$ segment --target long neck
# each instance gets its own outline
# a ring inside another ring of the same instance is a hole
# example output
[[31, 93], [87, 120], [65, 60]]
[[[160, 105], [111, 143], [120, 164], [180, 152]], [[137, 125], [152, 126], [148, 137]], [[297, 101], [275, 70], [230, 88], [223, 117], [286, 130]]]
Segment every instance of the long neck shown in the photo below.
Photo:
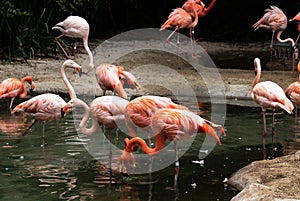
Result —
[[77, 101], [76, 106], [80, 106], [84, 108], [84, 115], [79, 125], [81, 132], [87, 135], [90, 135], [96, 132], [99, 128], [99, 124], [97, 120], [93, 115], [91, 116], [92, 120], [92, 126], [89, 128], [87, 128], [87, 123], [89, 119], [90, 115], [90, 113], [88, 105], [86, 103], [79, 99], [77, 99]]
[[161, 135], [159, 134], [155, 136], [155, 138], [156, 144], [154, 148], [150, 148], [144, 140], [138, 137], [133, 137], [135, 138], [130, 139], [126, 145], [125, 151], [127, 152], [131, 152], [132, 148], [137, 145], [139, 145], [142, 149], [143, 152], [149, 155], [155, 154], [157, 152], [163, 149], [164, 148], [166, 139]]
[[21, 80], [21, 85], [23, 92], [18, 96], [21, 98], [22, 98], [26, 97], [27, 93], [27, 92], [24, 82], [28, 80], [27, 79], [29, 78], [25, 77]]
[[88, 39], [86, 38], [83, 39], [83, 44], [86, 51], [89, 57], [89, 66], [88, 64], [89, 69], [87, 70], [92, 70], [90, 69], [94, 68], [93, 55], [91, 51], [88, 46]]
[[257, 68], [256, 76], [252, 84], [251, 93], [252, 91], [255, 86], [259, 81], [261, 76], [261, 67], [259, 66], [255, 67]]
[[209, 6], [208, 7], [204, 9], [204, 15], [206, 15], [213, 7], [216, 1], [217, 0], [212, 0]]
[[66, 76], [65, 71], [66, 66], [64, 64], [61, 68], [61, 75], [64, 82], [68, 90], [70, 97], [70, 99], [74, 99], [76, 98], [76, 94], [74, 89], [70, 83]]
[[295, 43], [293, 39], [292, 38], [282, 39], [280, 37], [283, 31], [284, 30], [280, 30], [277, 34], [277, 36], [276, 36], [278, 41], [282, 43], [291, 42], [293, 48], [295, 45]]
[[191, 27], [195, 27], [197, 25], [198, 21], [198, 15], [194, 4], [193, 6], [193, 12], [195, 17], [193, 23], [189, 26]]

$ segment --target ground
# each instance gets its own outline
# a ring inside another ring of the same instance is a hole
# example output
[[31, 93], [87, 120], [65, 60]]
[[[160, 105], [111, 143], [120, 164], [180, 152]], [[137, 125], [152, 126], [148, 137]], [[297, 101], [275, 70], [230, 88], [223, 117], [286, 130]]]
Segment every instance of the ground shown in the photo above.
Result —
[[[125, 69], [133, 73], [144, 89], [138, 91], [132, 90], [128, 92], [137, 95], [186, 96], [194, 95], [203, 97], [216, 96], [226, 96], [228, 100], [235, 100], [250, 99], [250, 91], [252, 82], [255, 76], [253, 72], [253, 60], [256, 56], [261, 58], [263, 70], [261, 80], [270, 80], [276, 82], [284, 89], [291, 83], [298, 80], [298, 73], [292, 71], [292, 67], [290, 63], [279, 61], [273, 62], [269, 62], [268, 51], [263, 44], [258, 43], [252, 44], [234, 44], [218, 43], [198, 42], [212, 59], [215, 62], [216, 68], [206, 67], [198, 69], [194, 68], [193, 62], [199, 63], [208, 58], [204, 57], [186, 60], [175, 54], [163, 52], [154, 48], [146, 50], [134, 51], [122, 56], [122, 48], [126, 50], [132, 48], [132, 45], [122, 41], [117, 43], [108, 41], [102, 46], [107, 48], [105, 51], [100, 53], [100, 62], [108, 62], [116, 52], [120, 51], [113, 63], [118, 65], [122, 65]], [[33, 76], [36, 87], [34, 95], [47, 92], [68, 94], [60, 74], [60, 68], [64, 60], [63, 56], [57, 59], [37, 58], [28, 61], [28, 64], [20, 60], [10, 63], [3, 62], [0, 66], [0, 81], [10, 77], [14, 77], [21, 78], [28, 75]], [[71, 71], [66, 70], [67, 76], [74, 87], [77, 94], [84, 95], [101, 95], [101, 91], [98, 86], [95, 79], [94, 72], [92, 72], [79, 78], [78, 75], [72, 75]], [[283, 192], [291, 193], [294, 184], [299, 186], [299, 179], [296, 183], [289, 183], [289, 185], [285, 181], [280, 187], [280, 198], [296, 198], [289, 193], [288, 195]], [[77, 61], [81, 64], [85, 71], [86, 57], [83, 51], [79, 56]], [[278, 171], [270, 171], [267, 174], [262, 172], [262, 175], [268, 176], [268, 183], [272, 184], [272, 173], [278, 174]], [[99, 65], [99, 58], [95, 56], [95, 66]], [[295, 165], [299, 165], [299, 160], [294, 160]], [[94, 54], [99, 53], [95, 47]], [[266, 169], [269, 170], [277, 167], [271, 167]], [[255, 172], [254, 176], [261, 173]], [[279, 176], [274, 175], [275, 180]], [[192, 89], [192, 94], [188, 89]], [[278, 163], [278, 159], [273, 162]], [[278, 169], [281, 170], [280, 164]], [[138, 40], [135, 44], [139, 44]], [[299, 194], [295, 194], [299, 198]]]

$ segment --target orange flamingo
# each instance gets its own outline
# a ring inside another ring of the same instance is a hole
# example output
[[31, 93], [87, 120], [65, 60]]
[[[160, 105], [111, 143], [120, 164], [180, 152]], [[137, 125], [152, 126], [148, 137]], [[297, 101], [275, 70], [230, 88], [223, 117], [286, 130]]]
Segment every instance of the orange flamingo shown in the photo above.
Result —
[[141, 87], [134, 76], [129, 72], [125, 71], [123, 67], [121, 66], [117, 66], [110, 64], [100, 64], [96, 69], [95, 73], [97, 81], [99, 85], [103, 92], [103, 95], [105, 95], [107, 90], [110, 90], [115, 92], [121, 97], [125, 99], [127, 99], [127, 95], [124, 89], [124, 82], [126, 82], [129, 87], [133, 87], [137, 89], [141, 89]]
[[270, 8], [266, 9], [265, 8], [265, 13], [263, 17], [254, 24], [253, 27], [256, 30], [262, 27], [272, 31], [272, 36], [270, 46], [271, 55], [272, 55], [274, 38], [274, 34], [278, 29], [278, 32], [276, 36], [277, 40], [282, 43], [291, 42], [292, 48], [294, 48], [293, 65], [293, 72], [294, 70], [294, 57], [297, 57], [298, 50], [296, 48], [294, 40], [290, 38], [285, 39], [281, 39], [280, 37], [282, 33], [287, 27], [287, 18], [283, 11], [279, 8], [275, 6], [270, 6]]
[[[77, 98], [71, 99], [62, 109], [63, 113], [66, 113], [74, 108], [79, 107], [83, 107], [85, 112], [79, 126], [81, 132], [87, 135], [90, 135], [94, 133], [99, 130], [99, 125], [104, 125], [108, 130], [108, 137], [111, 138], [110, 129], [116, 128], [119, 126], [125, 126], [125, 116], [124, 118], [125, 109], [129, 101], [119, 97], [115, 96], [103, 96], [95, 99], [91, 102], [90, 107], [83, 101]], [[111, 169], [111, 162], [112, 154], [111, 147], [110, 145], [109, 158], [109, 164]], [[87, 129], [87, 125], [89, 118], [90, 116], [92, 120], [92, 125]]]
[[148, 131], [150, 130], [151, 123], [151, 119], [152, 115], [156, 110], [164, 108], [171, 108], [176, 109], [187, 110], [189, 109], [181, 105], [174, 103], [171, 99], [167, 97], [155, 96], [141, 96], [130, 101], [127, 106], [125, 112], [125, 121], [131, 136], [133, 137], [137, 137], [137, 129], [138, 127], [144, 129]]
[[120, 171], [126, 174], [126, 166], [130, 164], [130, 165], [135, 166], [135, 161], [132, 152], [140, 146], [143, 152], [151, 156], [159, 153], [165, 146], [165, 141], [174, 141], [175, 145], [175, 173], [174, 186], [177, 187], [177, 181], [179, 169], [178, 154], [176, 141], [184, 139], [188, 139], [197, 133], [203, 132], [209, 135], [215, 139], [219, 144], [221, 144], [220, 140], [213, 127], [217, 127], [224, 134], [225, 134], [224, 130], [222, 126], [218, 126], [204, 119], [190, 111], [186, 110], [172, 109], [158, 109], [153, 115], [151, 119], [152, 125], [152, 130], [154, 135], [155, 143], [155, 148], [150, 148], [144, 140], [138, 137], [135, 137], [131, 139], [125, 138], [125, 149], [120, 157]]
[[27, 91], [25, 85], [25, 81], [29, 83], [31, 86], [30, 85], [30, 90], [33, 90], [35, 87], [33, 80], [34, 79], [30, 76], [26, 76], [20, 81], [19, 79], [15, 78], [8, 78], [4, 80], [0, 83], [0, 99], [5, 98], [11, 98], [9, 109], [11, 110], [14, 99], [18, 96], [21, 98], [25, 98], [27, 94]]
[[[22, 133], [23, 136], [27, 134], [27, 133], [35, 123], [39, 120], [43, 122], [42, 133], [43, 145], [44, 143], [44, 124], [51, 121], [55, 119], [62, 118], [64, 114], [61, 112], [61, 108], [65, 106], [66, 102], [59, 96], [55, 94], [45, 93], [47, 94], [42, 94], [34, 97], [16, 106], [12, 111], [12, 113], [22, 112], [34, 119], [33, 123]], [[80, 73], [82, 68], [75, 62], [71, 60], [66, 60], [61, 67], [61, 75], [65, 84], [68, 89], [71, 99], [77, 98], [75, 92], [72, 86], [68, 80], [65, 74], [65, 68], [72, 68], [76, 71], [73, 72]]]
[[292, 101], [295, 107], [295, 123], [297, 123], [298, 108], [300, 105], [300, 61], [298, 64], [298, 72], [299, 74], [298, 81], [295, 82], [291, 84], [286, 88], [285, 93]]
[[295, 21], [297, 24], [299, 34], [298, 35], [296, 40], [295, 41], [296, 46], [297, 45], [300, 35], [300, 11], [295, 17], [289, 20], [291, 23], [291, 21]]
[[[63, 33], [59, 36], [55, 38], [55, 41], [63, 51], [66, 57], [70, 58], [62, 46], [59, 41], [59, 38], [65, 35], [65, 36], [69, 37], [80, 38], [83, 40], [83, 44], [86, 51], [89, 57], [89, 61], [88, 68], [90, 69], [94, 68], [93, 57], [93, 55], [88, 45], [89, 30], [90, 30], [88, 22], [83, 18], [78, 16], [69, 16], [64, 21], [57, 23], [54, 27], [53, 25], [52, 29], [56, 29], [62, 32]], [[76, 44], [75, 42], [74, 49], [74, 56], [76, 59]]]
[[[179, 29], [186, 28], [191, 28], [196, 26], [198, 22], [198, 15], [196, 9], [196, 2], [193, 2], [192, 4], [193, 16], [195, 16], [194, 21], [193, 20], [191, 15], [186, 11], [182, 8], [177, 8], [172, 10], [174, 11], [170, 13], [168, 17], [168, 20], [161, 26], [160, 30], [163, 30], [167, 28], [175, 28], [173, 32], [167, 37], [167, 42], [176, 47], [182, 50], [183, 51], [181, 48], [179, 48], [179, 35], [178, 33], [177, 40], [177, 45], [176, 45], [170, 41], [170, 39], [176, 31], [179, 31]], [[194, 37], [192, 32], [191, 31], [190, 36], [192, 44], [192, 56], [195, 56], [194, 53], [193, 39]]]
[[251, 92], [251, 96], [254, 101], [261, 106], [263, 114], [264, 129], [263, 136], [263, 148], [265, 149], [266, 136], [267, 132], [266, 125], [266, 119], [265, 115], [267, 109], [271, 109], [272, 111], [272, 145], [273, 147], [274, 133], [274, 118], [275, 120], [274, 113], [275, 109], [282, 109], [291, 114], [294, 108], [292, 103], [291, 102], [286, 96], [283, 90], [280, 86], [273, 82], [269, 81], [259, 82], [261, 75], [261, 68], [260, 59], [255, 57], [254, 62], [254, 70], [256, 74], [256, 76], [252, 84]]
[[194, 15], [193, 8], [195, 6], [197, 14], [200, 17], [205, 17], [207, 14], [213, 7], [216, 1], [217, 0], [212, 0], [210, 4], [207, 8], [205, 8], [205, 4], [200, 0], [188, 0], [183, 4], [182, 8], [186, 11], [192, 16], [195, 17]]

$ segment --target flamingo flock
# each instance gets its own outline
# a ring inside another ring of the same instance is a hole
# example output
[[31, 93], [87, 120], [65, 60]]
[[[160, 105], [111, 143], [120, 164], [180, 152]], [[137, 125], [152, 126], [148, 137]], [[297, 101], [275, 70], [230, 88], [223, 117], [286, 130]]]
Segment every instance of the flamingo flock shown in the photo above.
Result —
[[[110, 64], [100, 64], [95, 70], [95, 78], [103, 92], [102, 96], [94, 99], [89, 105], [77, 97], [76, 93], [66, 76], [65, 69], [70, 68], [77, 74], [82, 75], [82, 68], [79, 64], [72, 60], [58, 40], [63, 36], [81, 38], [85, 49], [89, 57], [89, 61], [87, 73], [94, 69], [93, 55], [88, 45], [89, 25], [86, 20], [78, 16], [70, 16], [52, 27], [53, 30], [59, 30], [62, 34], [55, 38], [55, 41], [62, 50], [67, 58], [60, 68], [62, 78], [69, 94], [69, 101], [67, 102], [58, 95], [49, 93], [38, 95], [13, 107], [15, 97], [25, 98], [27, 94], [25, 82], [29, 84], [32, 91], [35, 87], [32, 76], [26, 76], [20, 80], [16, 78], [9, 78], [0, 82], [0, 98], [10, 98], [9, 108], [12, 114], [23, 113], [34, 120], [31, 124], [21, 135], [25, 136], [37, 121], [43, 122], [42, 133], [43, 145], [45, 136], [44, 131], [46, 123], [62, 117], [81, 106], [85, 111], [79, 126], [80, 130], [83, 134], [90, 135], [97, 132], [102, 124], [107, 129], [109, 138], [112, 138], [111, 129], [117, 128], [121, 125], [125, 125], [129, 132], [128, 138], [123, 139], [125, 147], [119, 158], [120, 164], [120, 171], [126, 174], [128, 166], [135, 166], [135, 159], [133, 153], [140, 147], [142, 151], [151, 157], [161, 153], [159, 152], [165, 148], [166, 141], [174, 141], [175, 151], [175, 173], [174, 186], [176, 186], [179, 169], [179, 161], [177, 143], [181, 140], [187, 140], [192, 136], [201, 133], [208, 135], [221, 145], [221, 141], [218, 132], [225, 136], [225, 130], [222, 126], [209, 121], [190, 111], [188, 107], [175, 103], [168, 97], [144, 95], [129, 101], [128, 96], [124, 88], [129, 87], [138, 90], [142, 88], [136, 77], [121, 66]], [[255, 78], [252, 84], [250, 93], [253, 100], [261, 107], [263, 115], [263, 148], [265, 149], [267, 132], [266, 123], [266, 110], [272, 110], [272, 145], [274, 141], [274, 110], [283, 110], [290, 114], [295, 110], [295, 123], [297, 123], [297, 110], [300, 104], [300, 61], [298, 65], [299, 79], [284, 90], [274, 82], [268, 81], [260, 82], [261, 70], [260, 58], [254, 58], [254, 64]], [[205, 17], [213, 7], [216, 0], [212, 0], [207, 9], [201, 0], [187, 0], [181, 7], [173, 10], [168, 17], [167, 21], [161, 26], [160, 31], [171, 27], [175, 30], [166, 38], [169, 43], [179, 48], [179, 34], [176, 45], [169, 40], [178, 30], [185, 28], [190, 28], [190, 37], [194, 55], [194, 27], [198, 24], [198, 17]], [[296, 47], [300, 34], [300, 13], [290, 20], [297, 23], [299, 34], [295, 42], [292, 38], [281, 39], [282, 32], [286, 29], [288, 21], [282, 10], [274, 5], [265, 10], [265, 15], [253, 25], [253, 29], [265, 28], [272, 31], [270, 48], [272, 51], [274, 44], [274, 33], [278, 31], [276, 38], [280, 43], [290, 42], [296, 54]], [[145, 130], [148, 134], [148, 141], [144, 140], [140, 135], [141, 130]], [[112, 96], [106, 96], [107, 89], [116, 93]], [[112, 153], [110, 148], [109, 153], [109, 163], [111, 166]], [[74, 49], [74, 61], [76, 58], [76, 43]], [[151, 138], [154, 138], [154, 148], [152, 145]], [[92, 123], [88, 128], [88, 123], [91, 119]]]

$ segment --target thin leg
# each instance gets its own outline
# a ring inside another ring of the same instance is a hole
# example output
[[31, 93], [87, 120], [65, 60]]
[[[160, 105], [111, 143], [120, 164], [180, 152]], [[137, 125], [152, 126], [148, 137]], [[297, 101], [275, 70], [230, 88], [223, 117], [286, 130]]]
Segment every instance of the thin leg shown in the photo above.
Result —
[[11, 112], [13, 102], [15, 98], [16, 97], [12, 97], [11, 100], [9, 107], [9, 108]]
[[175, 166], [174, 181], [174, 189], [177, 193], [178, 185], [178, 177], [180, 168], [178, 154], [177, 142], [175, 141], [174, 140], [175, 150]]
[[300, 37], [300, 33], [299, 33], [296, 40], [295, 39], [295, 44], [296, 46]]
[[43, 121], [42, 126], [42, 145], [44, 145], [45, 137], [44, 132], [45, 128], [44, 130], [45, 126], [45, 124]]
[[22, 133], [22, 136], [25, 136], [32, 127], [37, 121], [38, 120], [34, 120], [32, 124]]
[[273, 58], [273, 54], [274, 48], [273, 47], [274, 35], [274, 31], [272, 31], [272, 34], [270, 46], [270, 60], [271, 62]]
[[74, 45], [74, 51], [73, 49], [74, 53], [74, 61], [76, 61], [76, 57], [77, 49], [77, 42], [75, 40]]
[[174, 43], [170, 41], [170, 39], [174, 34], [177, 30], [178, 31], [178, 28], [177, 26], [174, 31], [169, 35], [167, 39], [166, 39], [168, 43], [174, 46], [184, 52], [186, 52], [180, 47], [179, 46], [179, 32], [178, 32], [177, 39], [177, 44], [174, 44]]
[[70, 59], [70, 57], [65, 50], [61, 44], [60, 45], [59, 38], [63, 36], [64, 35], [61, 35], [55, 38], [55, 42], [57, 43], [64, 53], [67, 59]]
[[274, 140], [275, 128], [274, 124], [275, 118], [275, 113], [273, 109], [272, 114], [272, 134], [271, 132], [272, 138], [272, 151], [274, 147]]
[[299, 106], [295, 105], [295, 124], [299, 123], [298, 122], [298, 119], [297, 121], [298, 117], [298, 107]]
[[266, 142], [266, 136], [267, 132], [266, 123], [266, 116], [265, 112], [267, 111], [263, 110], [263, 121], [264, 125], [263, 138], [263, 149], [266, 149], [266, 144], [265, 146]]

